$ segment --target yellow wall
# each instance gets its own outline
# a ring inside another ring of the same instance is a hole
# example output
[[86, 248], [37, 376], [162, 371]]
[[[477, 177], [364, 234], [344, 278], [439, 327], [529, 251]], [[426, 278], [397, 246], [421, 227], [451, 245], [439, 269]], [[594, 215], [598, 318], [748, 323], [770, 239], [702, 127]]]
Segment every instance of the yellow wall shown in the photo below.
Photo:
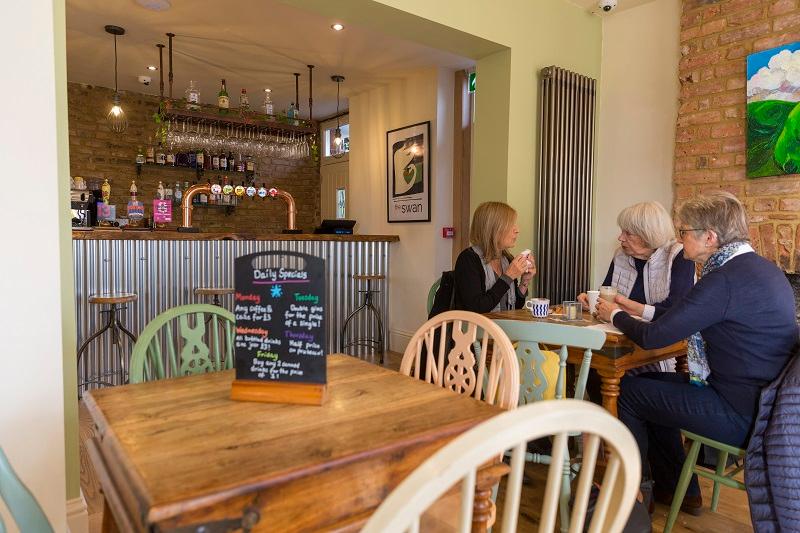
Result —
[[658, 200], [670, 211], [672, 203], [672, 178], [675, 124], [677, 114], [679, 86], [677, 74], [679, 56], [680, 0], [659, 0], [603, 18], [603, 49], [599, 107], [595, 209], [593, 287], [602, 282], [617, 244], [618, 229], [615, 218], [622, 208], [640, 201]]

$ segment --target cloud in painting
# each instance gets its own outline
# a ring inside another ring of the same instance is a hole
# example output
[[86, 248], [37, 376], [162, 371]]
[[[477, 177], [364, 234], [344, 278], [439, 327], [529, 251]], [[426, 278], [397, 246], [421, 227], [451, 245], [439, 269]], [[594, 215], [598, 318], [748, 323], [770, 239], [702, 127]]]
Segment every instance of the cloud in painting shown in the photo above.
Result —
[[747, 90], [748, 102], [767, 100], [780, 100], [794, 102], [800, 102], [800, 50], [792, 52], [784, 49], [770, 58], [768, 65], [758, 70], [747, 82]]

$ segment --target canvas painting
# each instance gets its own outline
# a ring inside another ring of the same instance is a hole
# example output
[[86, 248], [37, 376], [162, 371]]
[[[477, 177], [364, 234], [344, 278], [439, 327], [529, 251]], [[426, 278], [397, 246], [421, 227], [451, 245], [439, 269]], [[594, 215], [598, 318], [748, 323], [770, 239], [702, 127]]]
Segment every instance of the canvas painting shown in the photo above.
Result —
[[387, 222], [419, 222], [430, 221], [430, 121], [387, 131]]
[[800, 42], [752, 54], [747, 59], [747, 138], [746, 169], [747, 177], [752, 178], [800, 173], [800, 88]]

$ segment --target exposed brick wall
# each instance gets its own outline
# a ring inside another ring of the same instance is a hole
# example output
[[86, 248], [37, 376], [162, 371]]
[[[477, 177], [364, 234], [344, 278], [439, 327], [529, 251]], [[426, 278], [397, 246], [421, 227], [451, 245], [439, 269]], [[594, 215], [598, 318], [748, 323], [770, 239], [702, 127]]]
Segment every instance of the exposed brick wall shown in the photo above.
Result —
[[[122, 104], [129, 122], [127, 130], [118, 135], [108, 128], [105, 118], [112, 101], [113, 91], [106, 88], [68, 83], [70, 158], [70, 172], [72, 176], [103, 179], [108, 178], [112, 188], [111, 202], [117, 206], [118, 216], [125, 216], [131, 180], [136, 179], [139, 197], [145, 204], [147, 217], [152, 215], [152, 202], [159, 180], [171, 183], [188, 181], [192, 183], [195, 178], [195, 171], [191, 169], [144, 167], [141, 176], [136, 177], [135, 157], [139, 146], [144, 147], [156, 128], [152, 116], [158, 105], [158, 99], [151, 96], [128, 92], [122, 94]], [[310, 158], [299, 160], [286, 160], [263, 157], [256, 160], [256, 181], [288, 191], [295, 197], [298, 210], [297, 226], [308, 232], [320, 223], [320, 182], [319, 165]], [[193, 224], [204, 230], [215, 230], [280, 232], [286, 225], [286, 206], [281, 200], [244, 199], [229, 215], [221, 208], [195, 208]], [[176, 208], [173, 213], [174, 226], [178, 225], [180, 214]], [[206, 171], [204, 179], [217, 176], [218, 171]], [[242, 173], [230, 173], [231, 180], [241, 180]]]
[[749, 54], [800, 40], [800, 0], [683, 0], [680, 41], [682, 57], [679, 66], [681, 89], [677, 126], [674, 177], [676, 203], [704, 191], [724, 189], [738, 196], [748, 208], [751, 241], [761, 254], [774, 261], [786, 271], [800, 270], [800, 175], [749, 179], [745, 178], [746, 90], [746, 58]]

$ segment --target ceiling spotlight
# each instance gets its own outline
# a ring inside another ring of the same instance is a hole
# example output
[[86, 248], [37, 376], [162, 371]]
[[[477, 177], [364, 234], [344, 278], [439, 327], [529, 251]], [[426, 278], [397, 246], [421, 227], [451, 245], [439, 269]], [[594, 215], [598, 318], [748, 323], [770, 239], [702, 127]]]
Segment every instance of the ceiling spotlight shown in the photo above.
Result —
[[136, 3], [148, 10], [157, 11], [165, 11], [171, 8], [171, 0], [136, 0]]
[[153, 65], [148, 65], [147, 68], [148, 70], [153, 71], [159, 70], [157, 69], [159, 68]]
[[345, 28], [344, 27], [341, 23], [336, 23], [332, 25], [331, 24], [331, 28], [336, 31], [341, 31]]

